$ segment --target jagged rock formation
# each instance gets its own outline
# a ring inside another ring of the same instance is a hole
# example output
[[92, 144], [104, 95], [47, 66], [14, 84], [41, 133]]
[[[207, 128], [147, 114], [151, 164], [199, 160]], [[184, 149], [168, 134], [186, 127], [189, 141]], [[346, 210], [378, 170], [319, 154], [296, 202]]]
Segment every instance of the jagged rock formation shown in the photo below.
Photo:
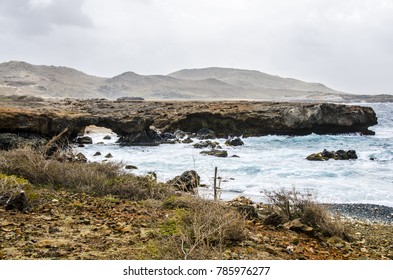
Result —
[[217, 137], [240, 136], [259, 136], [271, 134], [284, 135], [304, 135], [312, 133], [323, 134], [328, 134], [358, 132], [366, 134], [373, 134], [368, 128], [377, 123], [377, 118], [372, 108], [368, 107], [327, 104], [252, 102], [150, 102], [145, 101], [129, 102], [124, 102], [101, 100], [65, 100], [61, 101], [45, 101], [46, 107], [42, 108], [38, 103], [31, 102], [27, 104], [22, 103], [12, 108], [8, 107], [0, 107], [0, 133], [28, 133], [37, 134], [49, 139], [60, 134], [71, 140], [83, 132], [86, 126], [93, 125], [109, 128], [121, 137], [122, 145], [144, 145], [159, 144], [163, 137], [160, 133], [172, 133], [178, 130], [195, 133], [203, 129], [211, 129]]

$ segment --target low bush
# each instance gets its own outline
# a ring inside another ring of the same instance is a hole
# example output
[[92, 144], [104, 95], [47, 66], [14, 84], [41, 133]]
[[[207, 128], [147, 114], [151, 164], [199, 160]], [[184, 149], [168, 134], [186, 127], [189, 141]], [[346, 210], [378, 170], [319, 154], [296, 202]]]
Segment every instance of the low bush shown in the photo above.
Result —
[[183, 197], [181, 201], [182, 208], [178, 208], [176, 218], [176, 228], [173, 227], [175, 221], [171, 220], [171, 228], [174, 234], [168, 238], [165, 238], [161, 247], [164, 247], [162, 258], [173, 259], [205, 259], [214, 257], [221, 258], [224, 251], [231, 243], [235, 243], [243, 241], [246, 237], [244, 217], [235, 210], [222, 203], [202, 199], [190, 196], [186, 204]]
[[113, 163], [88, 163], [72, 161], [60, 161], [55, 158], [47, 158], [46, 154], [30, 148], [23, 148], [13, 150], [0, 152], [0, 172], [10, 175], [15, 175], [27, 179], [33, 184], [65, 189], [78, 192], [84, 192], [96, 195], [115, 195], [124, 198], [136, 199], [155, 198], [160, 198], [166, 196], [170, 191], [169, 187], [158, 183], [146, 177], [140, 177], [129, 174], [125, 174], [122, 170], [122, 165]]
[[321, 233], [325, 236], [337, 236], [346, 240], [350, 239], [343, 223], [338, 217], [334, 217], [327, 209], [324, 205], [316, 203], [313, 199], [312, 195], [307, 193], [303, 194], [294, 189], [290, 190], [281, 189], [277, 191], [266, 191], [264, 192], [268, 199], [271, 205], [273, 215], [276, 215], [275, 220], [279, 220], [283, 223], [298, 219], [304, 224], [310, 226], [316, 231]]

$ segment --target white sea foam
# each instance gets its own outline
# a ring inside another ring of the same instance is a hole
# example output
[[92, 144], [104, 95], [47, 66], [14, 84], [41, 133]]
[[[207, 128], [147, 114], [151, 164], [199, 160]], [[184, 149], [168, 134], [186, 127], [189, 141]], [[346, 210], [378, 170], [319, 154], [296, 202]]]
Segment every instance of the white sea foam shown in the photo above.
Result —
[[[87, 145], [83, 148], [76, 148], [92, 161], [102, 161], [107, 153], [111, 153], [114, 157], [110, 161], [120, 161], [126, 164], [132, 164], [139, 168], [132, 173], [143, 175], [153, 171], [157, 173], [159, 181], [165, 181], [170, 179], [186, 170], [194, 169], [200, 174], [202, 183], [212, 186], [214, 167], [218, 167], [222, 190], [222, 198], [227, 199], [240, 195], [245, 195], [257, 201], [265, 201], [263, 190], [272, 190], [282, 188], [295, 188], [300, 191], [306, 191], [312, 193], [320, 202], [339, 203], [366, 203], [393, 206], [393, 106], [389, 104], [370, 104], [375, 110], [379, 119], [379, 124], [371, 129], [376, 131], [376, 136], [362, 136], [357, 134], [345, 135], [313, 135], [292, 137], [288, 136], [276, 136], [252, 137], [243, 139], [245, 145], [238, 147], [225, 147], [229, 154], [229, 158], [219, 158], [198, 154], [201, 150], [193, 148], [191, 144], [178, 144], [172, 145], [166, 144], [155, 147], [121, 147], [116, 144], [117, 136], [112, 134], [112, 140], [102, 140], [106, 134], [101, 133], [91, 134], [94, 143], [103, 142], [104, 144]], [[357, 150], [358, 160], [342, 161], [331, 160], [324, 162], [314, 162], [306, 160], [306, 156], [312, 153], [322, 151], [323, 149], [332, 150]], [[206, 190], [200, 190], [205, 195], [210, 195], [211, 187]], [[102, 156], [93, 156], [96, 151], [101, 151]], [[218, 139], [219, 143], [224, 143], [225, 139]]]

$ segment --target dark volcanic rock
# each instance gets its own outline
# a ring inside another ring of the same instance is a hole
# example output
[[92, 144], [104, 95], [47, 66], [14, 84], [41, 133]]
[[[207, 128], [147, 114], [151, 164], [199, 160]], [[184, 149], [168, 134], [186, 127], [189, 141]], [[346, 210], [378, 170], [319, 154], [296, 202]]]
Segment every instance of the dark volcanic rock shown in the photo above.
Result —
[[216, 148], [220, 148], [219, 143], [215, 141], [207, 140], [205, 141], [201, 141], [192, 145], [193, 147], [198, 149], [207, 148], [212, 148], [212, 149]]
[[93, 142], [91, 137], [87, 136], [82, 136], [84, 137], [78, 137], [76, 140], [77, 143], [80, 144], [84, 144], [82, 145], [88, 144], [92, 144]]
[[227, 151], [223, 150], [217, 150], [213, 149], [209, 151], [201, 151], [200, 154], [204, 154], [218, 157], [227, 157], [228, 155]]
[[227, 140], [226, 140], [225, 144], [228, 146], [239, 146], [244, 145], [244, 142], [238, 137], [234, 137], [236, 138], [231, 138]]
[[9, 198], [5, 205], [5, 209], [7, 210], [11, 210], [16, 209], [20, 211], [21, 212], [30, 212], [31, 210], [31, 206], [24, 192], [22, 190], [21, 192]]
[[325, 161], [330, 159], [341, 160], [357, 159], [358, 158], [355, 150], [350, 150], [346, 151], [342, 150], [332, 151], [327, 151], [326, 148], [323, 152], [311, 154], [305, 159], [312, 161]]
[[195, 188], [199, 187], [200, 183], [200, 177], [197, 173], [196, 171], [192, 170], [189, 171], [187, 171], [183, 172], [180, 176], [177, 176], [171, 180], [170, 180], [166, 183], [172, 186], [173, 186], [179, 190], [189, 192], [194, 192]]
[[132, 165], [125, 165], [125, 169], [129, 170], [133, 170], [138, 169], [136, 166]]
[[203, 128], [199, 129], [196, 133], [196, 137], [199, 139], [212, 139], [216, 137], [214, 131], [211, 130], [207, 128]]

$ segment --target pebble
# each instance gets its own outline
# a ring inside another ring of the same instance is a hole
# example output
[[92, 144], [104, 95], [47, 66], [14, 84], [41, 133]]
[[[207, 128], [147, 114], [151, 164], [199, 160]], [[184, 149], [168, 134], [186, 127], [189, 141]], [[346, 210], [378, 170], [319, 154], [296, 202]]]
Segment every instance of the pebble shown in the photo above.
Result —
[[335, 212], [351, 218], [366, 220], [373, 222], [381, 222], [391, 224], [393, 223], [393, 207], [383, 206], [384, 205], [364, 204], [330, 204], [328, 206], [331, 211]]

